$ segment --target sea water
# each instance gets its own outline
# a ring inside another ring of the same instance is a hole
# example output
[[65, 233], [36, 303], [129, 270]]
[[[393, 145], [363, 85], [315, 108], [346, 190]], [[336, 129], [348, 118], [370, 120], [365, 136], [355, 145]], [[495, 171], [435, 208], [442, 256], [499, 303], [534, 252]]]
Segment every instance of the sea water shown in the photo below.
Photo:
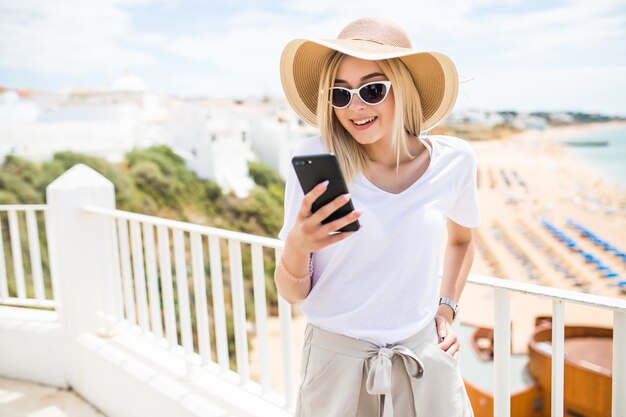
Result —
[[560, 141], [582, 142], [589, 141], [608, 141], [607, 146], [567, 146], [567, 153], [573, 157], [580, 160], [589, 166], [592, 170], [608, 180], [622, 187], [626, 188], [626, 126], [619, 126], [619, 127], [596, 130], [569, 136], [561, 138]]

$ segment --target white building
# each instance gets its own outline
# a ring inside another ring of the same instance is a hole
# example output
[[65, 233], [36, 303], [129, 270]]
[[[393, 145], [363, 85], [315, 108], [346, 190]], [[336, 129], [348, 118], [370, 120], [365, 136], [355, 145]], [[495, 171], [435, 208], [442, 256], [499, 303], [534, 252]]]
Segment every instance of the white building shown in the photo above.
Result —
[[529, 114], [519, 114], [512, 122], [513, 126], [519, 129], [524, 130], [533, 129], [542, 130], [544, 129], [549, 125], [546, 119], [542, 117], [527, 115]]
[[251, 149], [250, 134], [250, 128], [248, 120], [234, 112], [232, 108], [222, 108], [215, 106], [208, 107], [190, 103], [178, 104], [172, 112], [170, 123], [171, 146], [174, 151], [186, 160], [187, 166], [195, 172], [200, 178], [213, 180], [226, 192], [232, 192], [240, 198], [246, 197], [255, 184], [248, 174], [248, 161], [256, 159]]
[[226, 192], [232, 192], [239, 197], [245, 197], [254, 186], [248, 172], [248, 161], [259, 159], [278, 171], [282, 178], [286, 177], [294, 147], [306, 137], [316, 134], [318, 130], [303, 124], [295, 113], [282, 101], [273, 102], [269, 100], [237, 102], [230, 100], [186, 100], [161, 96], [149, 92], [145, 82], [132, 74], [126, 74], [112, 82], [109, 87], [76, 89], [58, 94], [34, 94], [32, 101], [22, 99], [14, 92], [5, 93], [0, 99], [0, 160], [10, 153], [34, 161], [50, 160], [54, 153], [67, 150], [101, 157], [111, 162], [120, 162], [126, 153], [136, 148], [144, 148], [161, 144], [171, 147], [199, 177], [213, 180]]
[[27, 100], [21, 99], [13, 92], [5, 92], [0, 100], [0, 159], [9, 153], [34, 161], [50, 160], [56, 152], [69, 150], [105, 158], [111, 162], [121, 161], [125, 153], [136, 147], [145, 147], [164, 142], [163, 126], [167, 116], [167, 99], [147, 92], [145, 83], [135, 76], [128, 74], [115, 80], [109, 88], [77, 89], [58, 94], [32, 94], [32, 99]]
[[142, 79], [132, 74], [128, 70], [124, 75], [115, 79], [111, 85], [113, 91], [123, 92], [138, 93], [143, 93], [148, 90], [147, 85]]
[[453, 124], [457, 123], [461, 124], [473, 124], [489, 126], [494, 126], [505, 122], [505, 118], [501, 115], [499, 113], [493, 112], [470, 110], [463, 111], [455, 111], [447, 117], [446, 122]]
[[134, 147], [135, 130], [133, 125], [106, 120], [97, 121], [62, 121], [49, 123], [45, 122], [31, 123], [19, 126], [13, 125], [0, 125], [0, 159], [10, 154], [19, 156], [32, 161], [43, 161], [50, 160], [55, 153], [68, 150], [101, 157], [111, 162], [120, 161], [125, 153]]
[[282, 179], [286, 178], [293, 150], [306, 138], [319, 134], [319, 130], [303, 122], [291, 108], [283, 101], [273, 103], [266, 103], [261, 110], [249, 111], [251, 115], [251, 139], [254, 152], [263, 162], [278, 172]]
[[29, 100], [23, 99], [20, 98], [17, 92], [9, 90], [0, 94], [0, 124], [15, 124], [33, 122], [39, 117], [41, 110], [36, 104]]

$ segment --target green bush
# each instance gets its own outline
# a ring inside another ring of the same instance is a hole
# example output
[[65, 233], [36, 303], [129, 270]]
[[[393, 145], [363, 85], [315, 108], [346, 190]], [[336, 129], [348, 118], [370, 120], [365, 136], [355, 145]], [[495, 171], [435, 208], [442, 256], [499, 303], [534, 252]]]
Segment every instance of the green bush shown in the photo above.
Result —
[[[204, 222], [222, 228], [266, 236], [275, 237], [282, 226], [283, 215], [284, 183], [278, 174], [262, 162], [254, 162], [249, 165], [250, 174], [257, 185], [246, 198], [240, 199], [230, 192], [227, 196], [214, 181], [200, 178], [186, 167], [184, 160], [164, 145], [129, 152], [121, 164], [112, 164], [100, 158], [68, 151], [55, 153], [51, 161], [40, 163], [30, 162], [15, 156], [7, 156], [0, 167], [0, 204], [44, 203], [46, 187], [66, 171], [79, 163], [89, 166], [114, 183], [117, 207], [123, 210], [200, 223]], [[274, 260], [273, 251], [266, 250], [264, 254], [268, 305], [276, 305], [277, 295], [273, 280]], [[249, 280], [251, 274], [249, 253], [244, 252], [244, 275], [246, 279], [246, 308], [250, 318], [254, 318], [252, 286]], [[47, 272], [47, 257], [43, 256], [44, 267]], [[228, 268], [227, 258], [224, 258], [225, 273]], [[229, 329], [233, 324], [229, 310]], [[45, 235], [44, 231], [40, 229], [40, 236]]]
[[272, 184], [282, 184], [284, 188], [284, 185], [282, 179], [277, 172], [267, 165], [262, 162], [258, 161], [252, 161], [248, 163], [249, 174], [250, 176], [256, 184], [262, 187], [267, 188]]

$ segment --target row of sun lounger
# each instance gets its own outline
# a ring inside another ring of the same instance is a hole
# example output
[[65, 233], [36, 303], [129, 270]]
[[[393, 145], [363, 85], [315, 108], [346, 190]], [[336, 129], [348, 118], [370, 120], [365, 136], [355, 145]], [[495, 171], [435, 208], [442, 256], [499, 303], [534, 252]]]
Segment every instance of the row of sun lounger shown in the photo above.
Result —
[[[573, 251], [580, 254], [584, 259], [588, 263], [594, 264], [597, 271], [599, 271], [602, 276], [606, 278], [619, 278], [619, 274], [613, 270], [600, 259], [592, 253], [582, 249], [576, 241], [566, 233], [546, 219], [542, 219], [541, 222], [544, 227], [549, 230], [552, 235]], [[596, 242], [593, 242], [605, 248], [606, 242], [599, 239], [595, 238]], [[620, 280], [619, 286], [626, 286], [626, 284], [622, 285]], [[609, 248], [613, 249], [615, 248], [611, 247]], [[609, 250], [607, 247], [605, 250]]]
[[[532, 227], [520, 218], [518, 218], [519, 225], [518, 232], [527, 239], [542, 253], [547, 257], [543, 261], [541, 257], [534, 258], [529, 254], [503, 226], [496, 221], [490, 231], [490, 235], [506, 248], [508, 252], [516, 258], [526, 274], [528, 279], [532, 281], [539, 281], [544, 285], [549, 285], [550, 280], [544, 277], [550, 276], [550, 270], [556, 271], [572, 285], [578, 287], [580, 291], [588, 292], [592, 291], [592, 280], [588, 277], [589, 273], [575, 266], [576, 262], [572, 263], [568, 258], [566, 250], [556, 247], [540, 235], [539, 231]], [[620, 273], [600, 259], [601, 255], [597, 256], [585, 248], [584, 242], [577, 241], [575, 236], [567, 233], [546, 219], [540, 219], [540, 224], [554, 237], [571, 251], [581, 256], [584, 262], [595, 269], [599, 275], [607, 279], [606, 283], [613, 288], [617, 288], [621, 293], [626, 294], [626, 280], [620, 280]], [[620, 252], [595, 235], [591, 235], [577, 228], [581, 235], [595, 244], [623, 259], [619, 254]], [[488, 248], [487, 242], [480, 238], [479, 246], [483, 249], [482, 254], [493, 269], [500, 269], [499, 263]], [[568, 224], [573, 227], [574, 221], [568, 218]]]
[[556, 271], [562, 274], [566, 279], [574, 281], [574, 285], [578, 284], [581, 279], [577, 273], [573, 272], [570, 264], [564, 259], [534, 231], [528, 227], [525, 221], [518, 219], [519, 225], [518, 231], [530, 241], [533, 246], [546, 255], [548, 264]]
[[622, 261], [626, 262], [626, 253], [622, 251], [616, 247], [612, 245], [579, 223], [576, 222], [570, 218], [567, 218], [567, 224], [580, 232], [583, 237], [591, 241], [595, 245], [600, 247], [604, 250], [612, 253], [616, 256], [622, 259]]
[[[510, 175], [512, 175], [514, 182], [510, 177], [504, 169], [499, 169], [500, 176], [508, 188], [510, 188], [516, 184], [522, 187], [526, 190], [528, 188], [526, 183], [521, 177], [516, 170], [512, 170]], [[496, 177], [493, 171], [490, 167], [487, 172], [489, 183], [489, 188], [494, 189], [496, 186]], [[477, 179], [478, 187], [482, 187], [482, 181], [481, 170], [479, 170], [477, 175]]]
[[496, 221], [492, 230], [492, 234], [495, 239], [500, 241], [515, 258], [517, 258], [526, 272], [529, 279], [532, 280], [540, 280], [541, 275], [536, 265], [520, 247], [515, 242], [502, 226]]

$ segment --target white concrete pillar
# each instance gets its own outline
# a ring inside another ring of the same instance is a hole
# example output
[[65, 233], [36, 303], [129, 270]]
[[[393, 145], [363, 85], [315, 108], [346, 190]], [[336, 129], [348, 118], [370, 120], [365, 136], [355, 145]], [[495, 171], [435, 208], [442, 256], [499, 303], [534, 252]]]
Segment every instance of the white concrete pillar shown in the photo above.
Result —
[[84, 332], [98, 332], [103, 324], [102, 316], [115, 314], [115, 302], [114, 285], [116, 276], [112, 225], [113, 219], [84, 212], [83, 207], [90, 205], [111, 209], [115, 209], [115, 197], [113, 183], [86, 165], [78, 164], [67, 171], [47, 187], [47, 201], [52, 232], [48, 242], [56, 248], [60, 307], [59, 315], [64, 327], [68, 348], [67, 366], [68, 372], [68, 382], [74, 387], [79, 389], [83, 386], [80, 355], [77, 348], [77, 337]]

